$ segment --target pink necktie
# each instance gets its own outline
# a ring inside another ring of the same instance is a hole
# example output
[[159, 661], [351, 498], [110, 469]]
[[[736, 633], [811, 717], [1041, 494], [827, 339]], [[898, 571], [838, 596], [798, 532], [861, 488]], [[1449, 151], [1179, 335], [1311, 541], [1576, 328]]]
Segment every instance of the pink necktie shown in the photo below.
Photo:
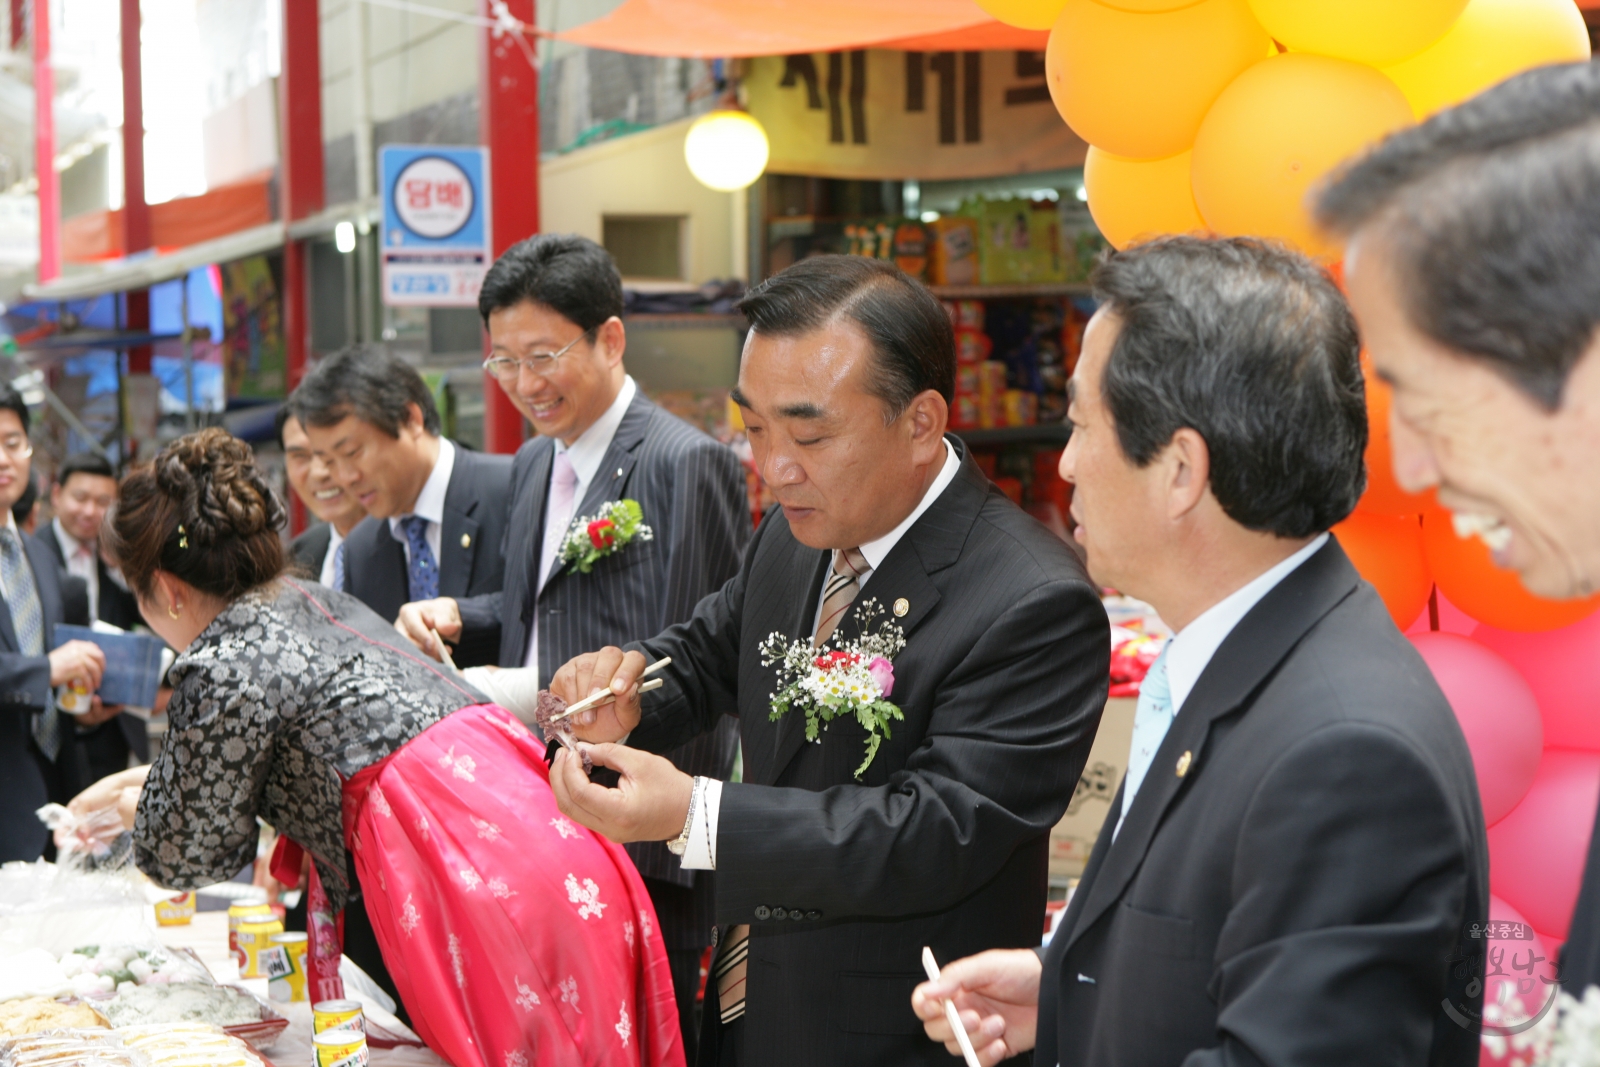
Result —
[[540, 590], [551, 572], [573, 517], [578, 478], [567, 452], [562, 450], [555, 457], [552, 470], [550, 490], [546, 509], [543, 549], [539, 578]]

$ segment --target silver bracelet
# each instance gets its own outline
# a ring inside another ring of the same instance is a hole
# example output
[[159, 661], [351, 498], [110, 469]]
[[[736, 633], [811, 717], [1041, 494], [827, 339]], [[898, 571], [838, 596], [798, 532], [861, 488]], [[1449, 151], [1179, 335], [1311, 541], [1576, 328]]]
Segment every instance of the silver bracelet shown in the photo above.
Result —
[[674, 839], [666, 843], [669, 850], [675, 855], [681, 856], [685, 853], [693, 825], [698, 799], [703, 788], [701, 777], [697, 776], [693, 779], [693, 788], [685, 823], [679, 835]]

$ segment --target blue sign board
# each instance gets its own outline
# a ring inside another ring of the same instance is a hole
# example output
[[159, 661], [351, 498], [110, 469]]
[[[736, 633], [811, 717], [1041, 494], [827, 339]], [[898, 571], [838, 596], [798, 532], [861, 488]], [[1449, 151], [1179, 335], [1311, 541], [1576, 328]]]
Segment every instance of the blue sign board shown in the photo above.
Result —
[[490, 205], [487, 149], [479, 146], [385, 145], [380, 149], [379, 164], [383, 206], [381, 247], [384, 303], [394, 306], [476, 306], [478, 291], [490, 261]]

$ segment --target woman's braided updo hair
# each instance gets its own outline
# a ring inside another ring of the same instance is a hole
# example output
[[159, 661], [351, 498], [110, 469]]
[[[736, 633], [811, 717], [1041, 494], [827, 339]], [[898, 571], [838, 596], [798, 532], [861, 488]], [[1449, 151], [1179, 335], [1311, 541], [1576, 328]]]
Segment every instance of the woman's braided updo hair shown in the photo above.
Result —
[[208, 428], [179, 439], [124, 478], [110, 525], [110, 547], [129, 585], [142, 597], [149, 598], [156, 570], [168, 571], [201, 592], [227, 601], [280, 575], [286, 562], [279, 532], [285, 521], [284, 508], [259, 468], [248, 445], [219, 428]]

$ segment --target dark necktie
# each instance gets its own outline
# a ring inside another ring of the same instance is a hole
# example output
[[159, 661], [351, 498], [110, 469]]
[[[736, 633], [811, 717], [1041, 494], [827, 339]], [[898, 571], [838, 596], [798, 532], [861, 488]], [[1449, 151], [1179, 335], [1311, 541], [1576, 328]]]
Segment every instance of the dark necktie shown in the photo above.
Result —
[[411, 602], [434, 599], [439, 595], [439, 575], [437, 562], [426, 538], [428, 520], [422, 516], [410, 515], [400, 520], [409, 548], [408, 575], [408, 597]]

